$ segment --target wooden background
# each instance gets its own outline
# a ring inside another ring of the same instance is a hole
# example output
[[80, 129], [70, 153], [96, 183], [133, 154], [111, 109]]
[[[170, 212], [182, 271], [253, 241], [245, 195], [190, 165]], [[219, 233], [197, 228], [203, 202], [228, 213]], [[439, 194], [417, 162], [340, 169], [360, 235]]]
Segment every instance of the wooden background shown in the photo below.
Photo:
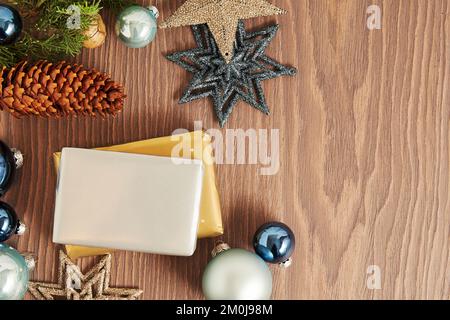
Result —
[[[288, 271], [274, 267], [274, 299], [450, 299], [450, 272], [449, 130], [450, 108], [450, 1], [443, 0], [271, 0], [290, 12], [285, 16], [256, 19], [245, 22], [250, 29], [278, 21], [282, 27], [268, 50], [269, 55], [280, 61], [297, 67], [299, 72], [295, 78], [285, 77], [265, 82], [264, 87], [273, 115], [267, 117], [241, 102], [234, 112], [226, 128], [254, 128], [281, 129], [281, 168], [277, 176], [265, 177], [259, 175], [259, 166], [225, 165], [217, 167], [217, 181], [221, 197], [225, 230], [224, 240], [233, 246], [249, 248], [253, 233], [260, 224], [269, 220], [282, 220], [294, 229], [298, 242], [293, 265]], [[122, 45], [113, 34], [113, 17], [104, 13], [109, 31], [107, 43], [100, 49], [83, 52], [78, 60], [87, 66], [108, 72], [125, 84], [129, 96], [124, 113], [115, 119], [16, 120], [5, 114], [0, 115], [0, 137], [10, 145], [22, 149], [26, 156], [25, 165], [5, 200], [16, 208], [30, 228], [26, 235], [11, 242], [20, 250], [34, 252], [40, 258], [32, 278], [36, 280], [57, 281], [57, 248], [51, 241], [55, 178], [50, 155], [65, 146], [90, 148], [167, 135], [177, 128], [193, 129], [194, 120], [202, 120], [205, 128], [217, 128], [210, 101], [206, 99], [182, 106], [177, 106], [177, 100], [190, 77], [188, 73], [164, 58], [164, 54], [193, 47], [193, 38], [189, 28], [160, 30], [154, 43], [146, 49], [132, 50]], [[193, 258], [166, 257], [128, 252], [114, 253], [113, 258], [112, 285], [143, 288], [145, 299], [201, 299], [201, 275], [215, 240], [201, 240]], [[366, 27], [366, 8], [372, 4], [381, 5], [383, 13], [382, 30], [369, 31]], [[368, 265], [378, 265], [382, 273], [382, 290], [369, 290], [366, 286]], [[153, 1], [160, 9], [162, 18], [168, 17], [184, 1], [180, 0]], [[84, 271], [95, 262], [95, 257], [78, 260]]]

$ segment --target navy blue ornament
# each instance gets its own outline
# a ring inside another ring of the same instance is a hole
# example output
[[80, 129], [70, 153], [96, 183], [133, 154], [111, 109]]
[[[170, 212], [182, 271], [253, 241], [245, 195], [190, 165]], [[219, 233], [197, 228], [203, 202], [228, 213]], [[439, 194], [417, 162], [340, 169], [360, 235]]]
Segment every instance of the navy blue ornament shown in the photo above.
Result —
[[0, 242], [3, 242], [7, 240], [14, 234], [21, 234], [25, 231], [25, 227], [19, 220], [16, 213], [15, 213], [14, 209], [4, 202], [0, 202]]
[[17, 10], [10, 6], [4, 4], [0, 4], [0, 45], [6, 45], [14, 43], [19, 37], [21, 33], [23, 26], [22, 20]]
[[270, 222], [263, 225], [257, 230], [253, 239], [253, 243], [255, 251], [262, 259], [269, 263], [278, 264], [288, 262], [295, 249], [295, 237], [291, 229], [287, 225], [277, 222]]
[[13, 180], [15, 172], [16, 167], [14, 161], [13, 153], [6, 144], [0, 141], [0, 196], [2, 196], [9, 188]]
[[15, 173], [16, 169], [22, 166], [23, 161], [23, 157], [21, 152], [15, 149], [11, 149], [4, 143], [0, 140], [0, 196], [3, 196], [9, 188], [14, 178]]

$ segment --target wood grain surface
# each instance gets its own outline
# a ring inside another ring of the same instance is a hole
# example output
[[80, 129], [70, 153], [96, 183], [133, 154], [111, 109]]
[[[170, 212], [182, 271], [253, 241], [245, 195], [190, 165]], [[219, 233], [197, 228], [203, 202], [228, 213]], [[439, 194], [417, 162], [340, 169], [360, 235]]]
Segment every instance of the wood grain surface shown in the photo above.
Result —
[[[271, 2], [290, 11], [287, 15], [249, 20], [245, 25], [251, 30], [277, 21], [282, 28], [268, 49], [269, 56], [298, 68], [298, 76], [279, 78], [265, 82], [264, 87], [273, 114], [269, 117], [240, 102], [225, 128], [280, 129], [281, 167], [276, 176], [260, 176], [258, 165], [221, 165], [217, 167], [217, 181], [221, 198], [225, 230], [224, 240], [234, 247], [251, 248], [251, 238], [259, 225], [270, 220], [282, 220], [294, 229], [298, 242], [292, 268], [284, 270], [274, 267], [274, 299], [450, 299], [450, 203], [449, 199], [450, 115], [450, 2], [445, 0], [273, 0]], [[106, 72], [125, 84], [129, 96], [123, 113], [119, 117], [104, 120], [87, 118], [51, 120], [33, 118], [17, 120], [6, 114], [0, 115], [0, 137], [10, 145], [22, 150], [27, 158], [16, 183], [4, 199], [17, 209], [29, 228], [25, 235], [10, 242], [21, 251], [37, 253], [39, 261], [31, 277], [36, 280], [56, 281], [58, 247], [51, 241], [56, 179], [50, 155], [66, 146], [91, 148], [168, 135], [178, 128], [193, 129], [195, 120], [202, 120], [204, 128], [218, 128], [210, 100], [204, 99], [179, 107], [177, 100], [190, 78], [187, 72], [164, 58], [164, 54], [193, 47], [194, 43], [189, 27], [159, 31], [155, 42], [147, 48], [139, 50], [128, 49], [120, 43], [112, 32], [114, 19], [111, 13], [103, 12], [109, 31], [107, 43], [99, 49], [84, 51], [77, 61]], [[113, 253], [112, 286], [142, 287], [145, 299], [202, 299], [201, 276], [215, 240], [201, 240], [194, 256], [188, 259], [127, 252]], [[366, 26], [366, 8], [375, 3], [383, 9], [382, 29], [370, 31]], [[369, 290], [366, 285], [369, 265], [378, 265], [381, 271], [381, 290]], [[160, 10], [162, 19], [168, 17], [184, 1], [180, 0], [152, 1]], [[84, 271], [98, 259], [86, 258], [78, 261]], [[134, 223], [129, 218], [125, 212], [124, 223]]]

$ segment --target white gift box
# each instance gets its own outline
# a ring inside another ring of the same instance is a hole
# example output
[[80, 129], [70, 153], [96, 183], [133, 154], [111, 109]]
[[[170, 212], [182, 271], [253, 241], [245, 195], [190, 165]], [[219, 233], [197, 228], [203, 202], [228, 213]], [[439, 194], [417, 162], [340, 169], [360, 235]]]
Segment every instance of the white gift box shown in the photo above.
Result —
[[57, 184], [53, 236], [55, 243], [135, 251], [168, 255], [189, 256], [195, 253], [203, 173], [201, 160], [186, 160], [181, 164], [173, 162], [171, 158], [103, 151], [69, 148], [63, 148]]

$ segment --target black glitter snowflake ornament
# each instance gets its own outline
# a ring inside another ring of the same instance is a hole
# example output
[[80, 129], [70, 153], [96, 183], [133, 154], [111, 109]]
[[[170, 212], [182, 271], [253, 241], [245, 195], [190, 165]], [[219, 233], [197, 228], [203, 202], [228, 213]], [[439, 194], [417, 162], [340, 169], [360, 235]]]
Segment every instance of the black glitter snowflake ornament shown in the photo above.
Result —
[[265, 55], [265, 50], [275, 35], [278, 29], [278, 25], [274, 25], [258, 31], [249, 33], [245, 31], [244, 23], [240, 21], [238, 27], [233, 58], [228, 64], [223, 58], [207, 25], [197, 25], [191, 27], [198, 47], [190, 50], [178, 52], [168, 55], [168, 59], [194, 74], [187, 88], [179, 102], [181, 104], [190, 102], [194, 100], [210, 96], [212, 97], [215, 111], [221, 127], [225, 125], [238, 100], [242, 100], [268, 115], [270, 111], [265, 99], [261, 84], [262, 81], [285, 75], [293, 76], [297, 72], [295, 68], [284, 66]]

